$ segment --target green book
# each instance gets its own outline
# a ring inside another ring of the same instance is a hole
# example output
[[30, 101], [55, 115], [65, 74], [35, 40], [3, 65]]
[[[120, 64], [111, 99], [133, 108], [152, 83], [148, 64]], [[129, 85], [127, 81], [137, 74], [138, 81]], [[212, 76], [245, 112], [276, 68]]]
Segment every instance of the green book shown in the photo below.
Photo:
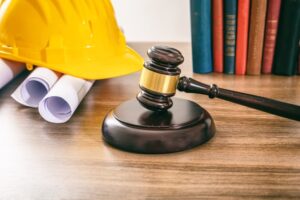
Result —
[[292, 75], [296, 74], [297, 69], [298, 49], [299, 42], [300, 38], [300, 0], [282, 0], [282, 5], [279, 22], [278, 35], [276, 43], [275, 54], [274, 59], [273, 72], [274, 74], [283, 75]]

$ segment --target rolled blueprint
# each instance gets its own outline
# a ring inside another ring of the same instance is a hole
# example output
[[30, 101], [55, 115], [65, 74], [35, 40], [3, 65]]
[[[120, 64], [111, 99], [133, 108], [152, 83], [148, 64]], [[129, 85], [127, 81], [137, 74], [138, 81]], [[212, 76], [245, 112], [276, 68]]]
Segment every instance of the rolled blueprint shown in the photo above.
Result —
[[46, 121], [54, 123], [64, 123], [68, 121], [71, 117], [79, 105], [82, 100], [90, 90], [94, 82], [90, 80], [86, 80], [68, 75], [63, 75], [57, 82], [47, 95], [42, 100], [39, 105], [39, 113]]
[[25, 69], [25, 64], [23, 63], [12, 61], [0, 58], [0, 89], [2, 88]]
[[14, 99], [21, 104], [27, 106], [37, 108], [39, 104], [39, 103], [46, 95], [61, 75], [58, 73], [46, 68], [42, 67], [37, 67], [22, 83], [14, 92], [11, 96]]

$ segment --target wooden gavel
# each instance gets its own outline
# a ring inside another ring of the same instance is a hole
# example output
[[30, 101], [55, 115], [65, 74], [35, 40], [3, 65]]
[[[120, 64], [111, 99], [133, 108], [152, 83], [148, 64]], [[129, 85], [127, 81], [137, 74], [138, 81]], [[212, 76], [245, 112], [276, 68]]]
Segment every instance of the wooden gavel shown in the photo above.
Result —
[[142, 91], [136, 96], [141, 105], [150, 110], [158, 112], [162, 112], [167, 110], [173, 105], [171, 97], [175, 95], [177, 89], [189, 93], [197, 93], [207, 95], [211, 98], [218, 98], [222, 99], [252, 108], [276, 115], [287, 118], [300, 121], [300, 106], [282, 102], [271, 99], [253, 95], [234, 91], [220, 88], [216, 84], [209, 85], [199, 82], [191, 78], [184, 77], [180, 77], [181, 70], [177, 67], [184, 62], [184, 58], [180, 52], [173, 48], [161, 46], [156, 46], [149, 49], [147, 53], [151, 60], [145, 63], [142, 72], [139, 85]]

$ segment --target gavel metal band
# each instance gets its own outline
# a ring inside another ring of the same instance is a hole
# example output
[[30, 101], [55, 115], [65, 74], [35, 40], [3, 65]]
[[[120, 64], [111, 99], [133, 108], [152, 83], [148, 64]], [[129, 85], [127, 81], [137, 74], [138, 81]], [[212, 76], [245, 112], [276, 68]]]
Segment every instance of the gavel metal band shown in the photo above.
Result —
[[157, 93], [162, 94], [175, 94], [177, 85], [179, 79], [179, 75], [171, 75], [161, 74], [150, 70], [146, 68], [143, 68], [140, 79], [140, 81], [139, 85], [142, 87]]

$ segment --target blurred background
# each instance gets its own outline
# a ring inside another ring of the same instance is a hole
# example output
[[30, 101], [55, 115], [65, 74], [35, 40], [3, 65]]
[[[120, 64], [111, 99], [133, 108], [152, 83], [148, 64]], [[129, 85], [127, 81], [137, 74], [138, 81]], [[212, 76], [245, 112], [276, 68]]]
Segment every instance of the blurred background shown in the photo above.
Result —
[[189, 0], [125, 0], [112, 0], [119, 25], [123, 28], [126, 38], [128, 42], [176, 42], [191, 42], [190, 26]]

